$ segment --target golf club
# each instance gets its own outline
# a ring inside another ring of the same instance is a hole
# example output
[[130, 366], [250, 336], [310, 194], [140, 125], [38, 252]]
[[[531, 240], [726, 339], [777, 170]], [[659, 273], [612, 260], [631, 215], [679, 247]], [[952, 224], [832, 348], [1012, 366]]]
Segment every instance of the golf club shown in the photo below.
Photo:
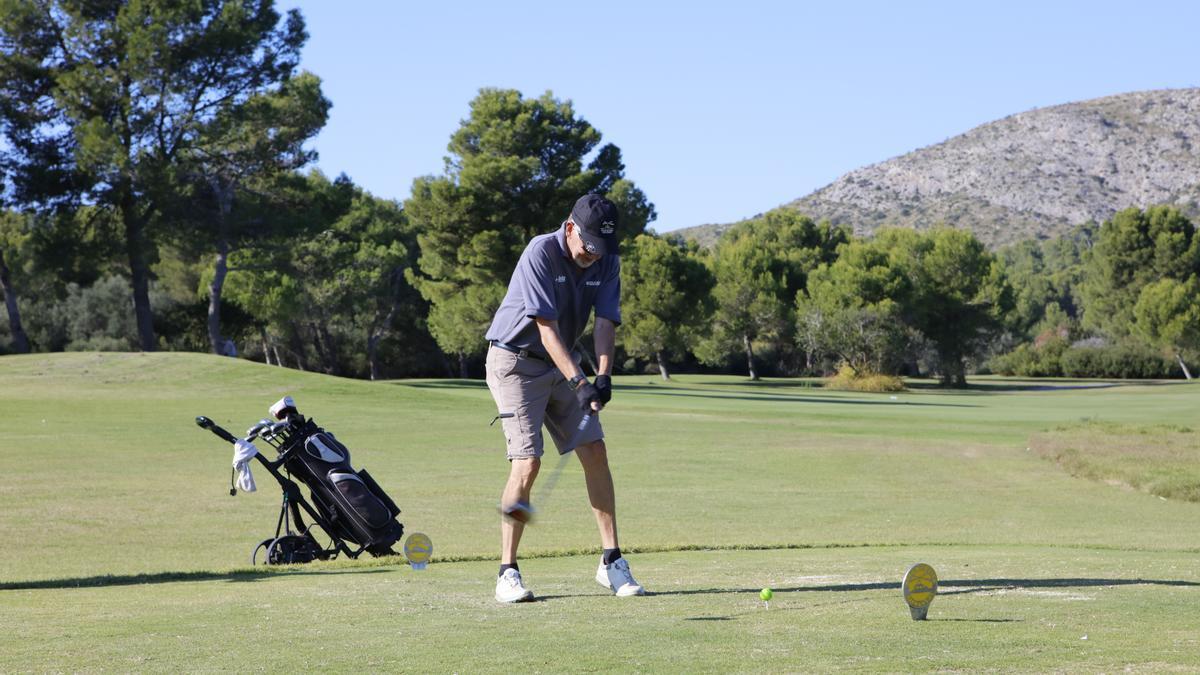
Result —
[[558, 462], [550, 475], [545, 482], [540, 494], [539, 503], [543, 505], [547, 503], [568, 461], [569, 456], [573, 453], [583, 432], [589, 424], [594, 414], [598, 413], [589, 412], [585, 414], [567, 445], [568, 450], [560, 455]]
[[262, 432], [274, 423], [270, 420], [264, 418], [255, 424], [246, 431], [245, 438], [246, 441], [251, 442], [257, 438]]
[[[578, 443], [579, 438], [590, 422], [595, 413], [588, 412], [584, 415], [567, 445], [567, 451], [559, 455], [559, 459], [540, 492], [539, 503], [544, 505], [549, 499], [571, 455]], [[518, 502], [509, 506], [501, 505], [500, 511], [505, 517], [519, 522], [528, 524], [533, 521], [534, 510], [531, 504], [526, 502]], [[513, 416], [510, 413], [500, 415], [500, 417]]]

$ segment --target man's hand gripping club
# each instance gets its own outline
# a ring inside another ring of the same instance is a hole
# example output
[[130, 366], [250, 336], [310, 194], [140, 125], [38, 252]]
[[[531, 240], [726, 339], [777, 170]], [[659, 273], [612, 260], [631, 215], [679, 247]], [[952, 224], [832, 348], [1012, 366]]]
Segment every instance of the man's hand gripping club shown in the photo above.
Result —
[[[559, 336], [557, 321], [540, 318], [535, 318], [542, 344], [554, 364], [568, 381], [574, 383], [573, 389], [576, 397], [585, 413], [598, 412], [611, 397], [611, 379], [606, 375], [597, 376], [597, 385], [590, 383], [578, 365], [571, 356], [570, 352]], [[607, 381], [608, 391], [607, 398], [598, 386], [602, 378]], [[603, 363], [608, 355], [604, 354], [600, 357]]]

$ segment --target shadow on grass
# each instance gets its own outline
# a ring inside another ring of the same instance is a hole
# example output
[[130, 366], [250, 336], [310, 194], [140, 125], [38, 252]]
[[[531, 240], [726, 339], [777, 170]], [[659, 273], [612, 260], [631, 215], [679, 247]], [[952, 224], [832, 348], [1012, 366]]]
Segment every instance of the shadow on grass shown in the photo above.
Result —
[[[747, 379], [732, 381], [724, 380], [689, 380], [684, 384], [696, 386], [729, 387], [747, 387], [753, 389], [774, 389], [778, 388], [795, 389], [825, 389], [825, 384], [822, 380], [813, 378], [801, 378], [796, 380], [778, 379], [756, 381]], [[662, 386], [670, 386], [659, 382], [653, 382]]]
[[[724, 390], [700, 390], [689, 388], [678, 388], [667, 386], [619, 384], [615, 389], [615, 393], [652, 393], [663, 396], [668, 396], [725, 400], [739, 400], [773, 402], [835, 404], [879, 406], [904, 406], [954, 408], [966, 408], [979, 407], [973, 404], [916, 402], [909, 400], [874, 400], [829, 398], [801, 395], [745, 393], [741, 394]], [[403, 383], [404, 386], [426, 389], [479, 389], [486, 388], [486, 384], [480, 381], [466, 380], [448, 380], [435, 382]], [[792, 385], [800, 390], [804, 387]]]
[[947, 618], [934, 618], [925, 620], [935, 622], [967, 622], [990, 623], [1010, 623], [1023, 622], [1023, 619], [989, 619], [985, 618], [977, 619]]
[[[1015, 579], [1011, 578], [994, 578], [996, 579], [940, 580], [938, 596], [1016, 589], [1064, 588], [1099, 587], [1139, 585], [1153, 585], [1177, 587], [1200, 587], [1200, 582], [1180, 580], [1087, 578]], [[710, 622], [732, 621], [759, 611], [782, 612], [809, 612], [819, 607], [869, 601], [871, 598], [861, 597], [800, 606], [777, 606], [768, 610], [761, 607], [754, 610], [726, 614], [685, 617], [683, 621]], [[820, 592], [847, 592], [885, 590], [900, 591], [900, 582], [876, 582], [871, 583], [806, 586], [773, 589], [777, 596], [781, 593]], [[710, 588], [646, 593], [648, 597], [660, 596], [723, 595], [746, 595], [757, 599], [761, 588]], [[1016, 623], [1024, 620], [1011, 618], [935, 618], [930, 621], [994, 623]], [[544, 602], [560, 599], [588, 597], [608, 597], [609, 593], [597, 592], [581, 594], [565, 594], [538, 596], [534, 602]]]
[[767, 394], [748, 393], [742, 394], [725, 391], [707, 391], [687, 389], [666, 389], [649, 385], [624, 385], [614, 388], [614, 392], [623, 392], [652, 393], [664, 396], [672, 396], [726, 400], [737, 400], [802, 403], [836, 404], [855, 405], [953, 408], [969, 408], [980, 407], [974, 404], [915, 402], [911, 400], [887, 400], [847, 399], [828, 397], [816, 397], [807, 395]]
[[[757, 606], [753, 609], [724, 615], [707, 615], [687, 617], [683, 621], [733, 621], [739, 618], [766, 612], [770, 614], [787, 613], [801, 613], [808, 614], [818, 609], [871, 601], [871, 598], [861, 597], [860, 598], [817, 603], [806, 603], [800, 606], [778, 605], [773, 609], [762, 606]], [[1017, 623], [1025, 621], [1019, 618], [935, 618], [928, 621], [994, 623]]]
[[[939, 595], [951, 595], [1013, 589], [1038, 588], [1070, 588], [1138, 585], [1156, 585], [1180, 587], [1200, 587], [1200, 582], [1177, 580], [1077, 578], [1043, 579], [1002, 579], [950, 580], [939, 581]], [[833, 592], [887, 590], [899, 590], [902, 584], [894, 582], [795, 587], [774, 589], [776, 594], [791, 592]], [[735, 589], [704, 589], [647, 593], [652, 596], [719, 594], [736, 594], [757, 595], [759, 588], [739, 588]], [[928, 621], [988, 623], [1017, 623], [1025, 620], [1016, 618], [933, 618]], [[710, 622], [733, 621], [752, 612], [741, 612], [732, 614], [688, 617], [683, 620]], [[796, 607], [782, 607], [772, 610], [757, 610], [753, 611], [806, 612], [831, 604], [844, 604], [853, 600]], [[945, 586], [957, 590], [942, 590]]]
[[1185, 380], [1125, 380], [1121, 381], [1055, 378], [1043, 381], [1031, 380], [969, 382], [966, 389], [949, 388], [932, 381], [905, 381], [906, 386], [911, 390], [938, 393], [972, 395], [984, 395], [994, 393], [1068, 391], [1073, 390], [1097, 390], [1124, 387], [1154, 387], [1188, 385]]
[[[718, 398], [744, 398], [750, 400], [768, 400], [826, 402], [897, 405], [892, 401], [840, 400], [821, 398], [806, 398], [800, 394], [791, 395], [781, 392], [773, 392], [778, 398], [759, 394], [753, 390], [825, 390], [824, 383], [809, 379], [789, 380], [752, 381], [747, 379], [743, 381], [695, 380], [680, 384], [649, 381], [646, 385], [620, 384], [616, 388], [621, 391], [641, 391], [672, 395]], [[1044, 381], [1030, 380], [969, 382], [966, 389], [947, 388], [933, 380], [906, 380], [905, 384], [910, 392], [937, 393], [959, 395], [984, 395], [996, 393], [1044, 392], [1082, 390], [1096, 390], [1134, 386], [1173, 386], [1189, 384], [1182, 380], [1132, 380], [1120, 381], [1058, 378]], [[395, 379], [390, 384], [419, 388], [438, 389], [486, 389], [486, 381], [466, 379], [443, 380], [415, 382]], [[968, 404], [938, 404], [899, 402], [908, 405], [936, 405], [958, 407], [973, 407]], [[746, 388], [749, 395], [739, 395], [733, 388]], [[696, 387], [715, 388], [708, 391], [696, 391]]]
[[[939, 595], [949, 595], [1011, 589], [1044, 588], [1068, 588], [1143, 585], [1152, 585], [1182, 587], [1200, 587], [1200, 582], [1180, 580], [1133, 579], [1077, 578], [1024, 579], [996, 578], [998, 579], [949, 580], [939, 580]], [[802, 586], [772, 589], [777, 593], [796, 592], [842, 592], [884, 590], [900, 590], [900, 582], [876, 582], [872, 583], [826, 585], [822, 586]], [[649, 593], [652, 595], [753, 594], [759, 593], [760, 588], [713, 588]]]
[[89, 588], [203, 581], [217, 581], [242, 582], [257, 581], [263, 578], [298, 575], [357, 574], [385, 572], [389, 570], [378, 568], [366, 568], [364, 569], [327, 569], [319, 570], [289, 569], [277, 569], [270, 571], [241, 570], [226, 572], [197, 571], [193, 572], [169, 572], [126, 575], [100, 575], [85, 577], [65, 578], [16, 582], [0, 582], [0, 591], [13, 590], [35, 590]]
[[486, 390], [487, 386], [485, 380], [459, 379], [452, 380], [424, 381], [416, 382], [401, 380], [396, 380], [388, 381], [387, 384], [424, 389], [482, 389]]

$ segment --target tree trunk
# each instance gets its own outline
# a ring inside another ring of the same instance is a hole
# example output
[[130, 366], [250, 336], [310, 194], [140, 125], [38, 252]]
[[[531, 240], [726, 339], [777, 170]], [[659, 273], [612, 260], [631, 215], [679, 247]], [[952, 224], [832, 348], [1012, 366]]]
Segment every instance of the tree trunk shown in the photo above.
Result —
[[660, 349], [655, 355], [662, 379], [665, 381], [670, 381], [670, 375], [667, 368], [665, 358], [663, 353]]
[[304, 345], [299, 325], [294, 321], [290, 323], [290, 338], [291, 350], [296, 359], [297, 368], [302, 371], [307, 371], [304, 359]]
[[378, 344], [382, 336], [378, 334], [373, 334], [368, 337], [367, 344], [368, 355], [369, 373], [370, 380], [374, 381], [380, 379], [380, 370], [377, 357], [378, 348]]
[[367, 341], [370, 376], [371, 381], [380, 379], [381, 373], [377, 356], [379, 343], [382, 339], [391, 329], [392, 324], [399, 309], [399, 302], [393, 296], [393, 300], [386, 315], [372, 326], [369, 332]]
[[284, 367], [280, 354], [278, 346], [274, 344], [272, 344], [271, 348], [274, 355], [275, 365], [279, 367]]
[[757, 373], [754, 368], [753, 359], [753, 354], [751, 342], [748, 334], [743, 334], [743, 341], [747, 362], [748, 369], [750, 380], [755, 381], [759, 379]]
[[209, 303], [207, 319], [207, 329], [213, 354], [224, 354], [224, 340], [221, 334], [220, 310], [223, 286], [228, 270], [227, 262], [229, 250], [228, 237], [228, 220], [232, 207], [233, 190], [216, 178], [210, 181], [216, 199], [218, 208], [217, 249], [213, 279], [209, 287]]
[[1176, 353], [1176, 357], [1187, 380], [1193, 379], [1180, 353]]
[[467, 362], [467, 355], [463, 352], [458, 352], [459, 372], [459, 377], [462, 379], [469, 379], [469, 374]]
[[940, 377], [940, 385], [945, 387], [965, 389], [967, 385], [965, 374], [965, 365], [961, 357], [956, 356], [943, 359], [942, 362]]
[[[270, 344], [268, 338], [265, 327], [260, 326], [260, 337], [266, 365], [272, 365], [271, 358]], [[276, 362], [278, 365], [278, 356], [276, 353]]]
[[323, 342], [325, 346], [327, 359], [325, 372], [339, 376], [343, 374], [340, 364], [337, 346], [336, 342], [329, 330], [329, 318], [323, 317], [322, 321], [317, 325]]
[[220, 310], [223, 284], [228, 271], [227, 263], [228, 245], [224, 237], [221, 237], [218, 242], [214, 268], [214, 277], [209, 286], [209, 302], [207, 318], [207, 327], [212, 353], [220, 355], [224, 353], [224, 341], [221, 335], [220, 324]]
[[155, 351], [157, 343], [153, 325], [153, 316], [148, 291], [150, 273], [147, 258], [144, 227], [136, 215], [131, 193], [123, 201], [123, 215], [125, 227], [127, 253], [129, 261], [139, 344], [142, 351], [149, 352]]
[[[139, 342], [141, 350], [148, 353], [156, 349], [157, 342], [154, 331], [152, 310], [148, 294], [149, 278], [148, 247], [145, 224], [139, 216], [137, 199], [134, 194], [132, 176], [125, 174], [117, 183], [118, 201], [125, 230], [125, 241], [130, 267], [131, 281]], [[122, 142], [126, 157], [130, 159], [130, 166], [134, 165], [135, 150], [132, 137], [133, 129], [122, 108], [119, 122], [122, 129]], [[127, 75], [121, 82], [120, 91], [121, 100], [130, 100], [131, 82]]]
[[14, 350], [18, 353], [29, 353], [30, 347], [27, 335], [24, 330], [21, 321], [17, 293], [11, 282], [9, 271], [3, 257], [3, 251], [0, 251], [0, 290], [4, 295], [9, 321], [9, 329], [12, 336]]
[[332, 347], [328, 340], [328, 333], [323, 326], [319, 326], [314, 322], [310, 322], [309, 326], [312, 333], [312, 342], [323, 371], [328, 374], [333, 374], [335, 367], [332, 355], [329, 353]]

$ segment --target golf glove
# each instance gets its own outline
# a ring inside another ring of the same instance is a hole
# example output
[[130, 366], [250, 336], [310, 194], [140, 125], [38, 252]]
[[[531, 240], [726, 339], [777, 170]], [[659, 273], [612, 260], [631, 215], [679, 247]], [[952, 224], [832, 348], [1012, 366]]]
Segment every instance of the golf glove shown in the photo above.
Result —
[[608, 404], [612, 397], [612, 384], [610, 375], [598, 375], [595, 379], [595, 386], [598, 392], [598, 400], [603, 404]]
[[582, 408], [586, 412], [592, 412], [591, 405], [593, 401], [600, 401], [600, 395], [596, 387], [585, 380], [573, 391]]

